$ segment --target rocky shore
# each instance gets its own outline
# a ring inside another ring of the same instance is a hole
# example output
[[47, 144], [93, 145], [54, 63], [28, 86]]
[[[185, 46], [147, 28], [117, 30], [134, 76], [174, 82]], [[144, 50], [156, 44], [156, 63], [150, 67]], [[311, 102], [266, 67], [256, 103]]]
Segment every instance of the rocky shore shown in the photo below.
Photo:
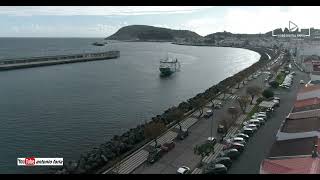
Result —
[[[58, 174], [73, 174], [94, 173], [98, 173], [109, 168], [128, 155], [144, 145], [151, 140], [144, 138], [144, 130], [145, 124], [143, 125], [139, 125], [135, 128], [130, 129], [121, 135], [115, 135], [113, 138], [88, 152], [81, 155], [79, 160], [65, 163], [63, 168], [55, 172]], [[214, 98], [221, 93], [234, 86], [239, 82], [244, 80], [259, 69], [265, 66], [269, 61], [268, 53], [273, 58], [277, 56], [280, 51], [275, 52], [275, 50], [259, 47], [242, 47], [242, 48], [254, 51], [261, 55], [260, 59], [256, 63], [232, 76], [228, 77], [217, 84], [212, 86], [203, 92], [181, 103], [177, 106], [172, 107], [166, 110], [161, 114], [151, 118], [146, 124], [148, 124], [154, 121], [156, 122], [161, 121], [169, 127], [177, 123], [179, 119], [183, 119], [186, 115], [202, 106]], [[177, 111], [184, 113], [184, 116], [177, 117]]]

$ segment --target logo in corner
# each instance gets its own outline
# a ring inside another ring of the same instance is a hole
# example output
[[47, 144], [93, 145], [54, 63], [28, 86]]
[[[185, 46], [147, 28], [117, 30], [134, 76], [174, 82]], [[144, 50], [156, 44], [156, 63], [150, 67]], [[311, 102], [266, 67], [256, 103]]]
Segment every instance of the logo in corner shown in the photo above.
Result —
[[35, 164], [35, 157], [28, 157], [30, 158], [25, 158], [25, 165], [28, 166], [34, 166]]

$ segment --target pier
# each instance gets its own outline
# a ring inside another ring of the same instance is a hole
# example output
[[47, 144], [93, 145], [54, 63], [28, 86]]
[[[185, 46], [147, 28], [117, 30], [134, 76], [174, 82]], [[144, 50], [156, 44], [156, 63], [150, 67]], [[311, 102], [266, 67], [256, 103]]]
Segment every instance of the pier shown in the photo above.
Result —
[[0, 71], [7, 70], [19, 69], [24, 68], [29, 68], [41, 66], [47, 66], [60, 64], [64, 64], [80, 62], [92, 61], [101, 60], [114, 59], [119, 57], [120, 55], [120, 51], [106, 51], [108, 52], [90, 53], [77, 54], [65, 55], [50, 56], [36, 57], [25, 58], [7, 59], [0, 59]]

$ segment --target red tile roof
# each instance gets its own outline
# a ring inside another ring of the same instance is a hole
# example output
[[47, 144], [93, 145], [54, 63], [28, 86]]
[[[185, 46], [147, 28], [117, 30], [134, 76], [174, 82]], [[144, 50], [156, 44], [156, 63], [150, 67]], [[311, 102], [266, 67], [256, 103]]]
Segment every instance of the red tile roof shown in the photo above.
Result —
[[265, 159], [262, 163], [260, 173], [263, 174], [319, 174], [320, 172], [320, 158], [313, 158], [309, 156], [310, 157], [297, 157], [277, 159]]
[[320, 89], [320, 85], [312, 85], [314, 86], [309, 86], [305, 87], [305, 86], [299, 90], [299, 93], [303, 93], [312, 91], [317, 90], [319, 90]]
[[316, 117], [320, 117], [320, 109], [316, 109], [312, 110], [302, 111], [298, 112], [290, 113], [289, 114], [287, 117], [287, 119], [300, 119], [309, 118]]
[[299, 100], [295, 101], [294, 106], [296, 108], [298, 108], [308, 106], [319, 104], [320, 104], [320, 99], [316, 97], [315, 98], [311, 98], [302, 100]]

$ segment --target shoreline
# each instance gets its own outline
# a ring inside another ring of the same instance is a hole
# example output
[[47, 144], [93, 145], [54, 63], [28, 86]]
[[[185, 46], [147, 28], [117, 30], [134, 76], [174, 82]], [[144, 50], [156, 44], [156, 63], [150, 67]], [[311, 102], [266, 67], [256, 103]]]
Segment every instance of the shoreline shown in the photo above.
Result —
[[[100, 147], [93, 150], [83, 155], [81, 155], [79, 160], [75, 163], [68, 165], [64, 166], [64, 170], [57, 172], [60, 173], [98, 173], [110, 168], [116, 163], [129, 156], [134, 152], [149, 142], [151, 141], [144, 138], [143, 131], [144, 133], [144, 125], [138, 125], [137, 127], [129, 130], [121, 135], [114, 135], [114, 137], [108, 141], [100, 145]], [[182, 102], [178, 106], [170, 107], [160, 115], [150, 118], [147, 124], [154, 121], [163, 121], [166, 125], [168, 129], [174, 125], [176, 125], [176, 121], [169, 121], [168, 115], [178, 109], [181, 110], [185, 113], [184, 114], [182, 119], [191, 113], [197, 110], [196, 108], [192, 106], [190, 102], [200, 97], [204, 98], [207, 101], [214, 98], [221, 93], [222, 89], [229, 88], [235, 83], [240, 80], [239, 77], [254, 71], [254, 69], [260, 66], [263, 61], [269, 60], [268, 56], [266, 51], [271, 51], [266, 48], [256, 47], [235, 47], [254, 51], [260, 54], [260, 59], [256, 62], [248, 67], [242, 70], [237, 73], [226, 78], [222, 80], [218, 83], [212, 86], [207, 88], [204, 92], [201, 92], [196, 96]], [[185, 45], [183, 44], [176, 44], [179, 45]], [[220, 47], [219, 45], [214, 47]], [[272, 55], [274, 55], [272, 50]], [[269, 55], [271, 52], [268, 52]]]

